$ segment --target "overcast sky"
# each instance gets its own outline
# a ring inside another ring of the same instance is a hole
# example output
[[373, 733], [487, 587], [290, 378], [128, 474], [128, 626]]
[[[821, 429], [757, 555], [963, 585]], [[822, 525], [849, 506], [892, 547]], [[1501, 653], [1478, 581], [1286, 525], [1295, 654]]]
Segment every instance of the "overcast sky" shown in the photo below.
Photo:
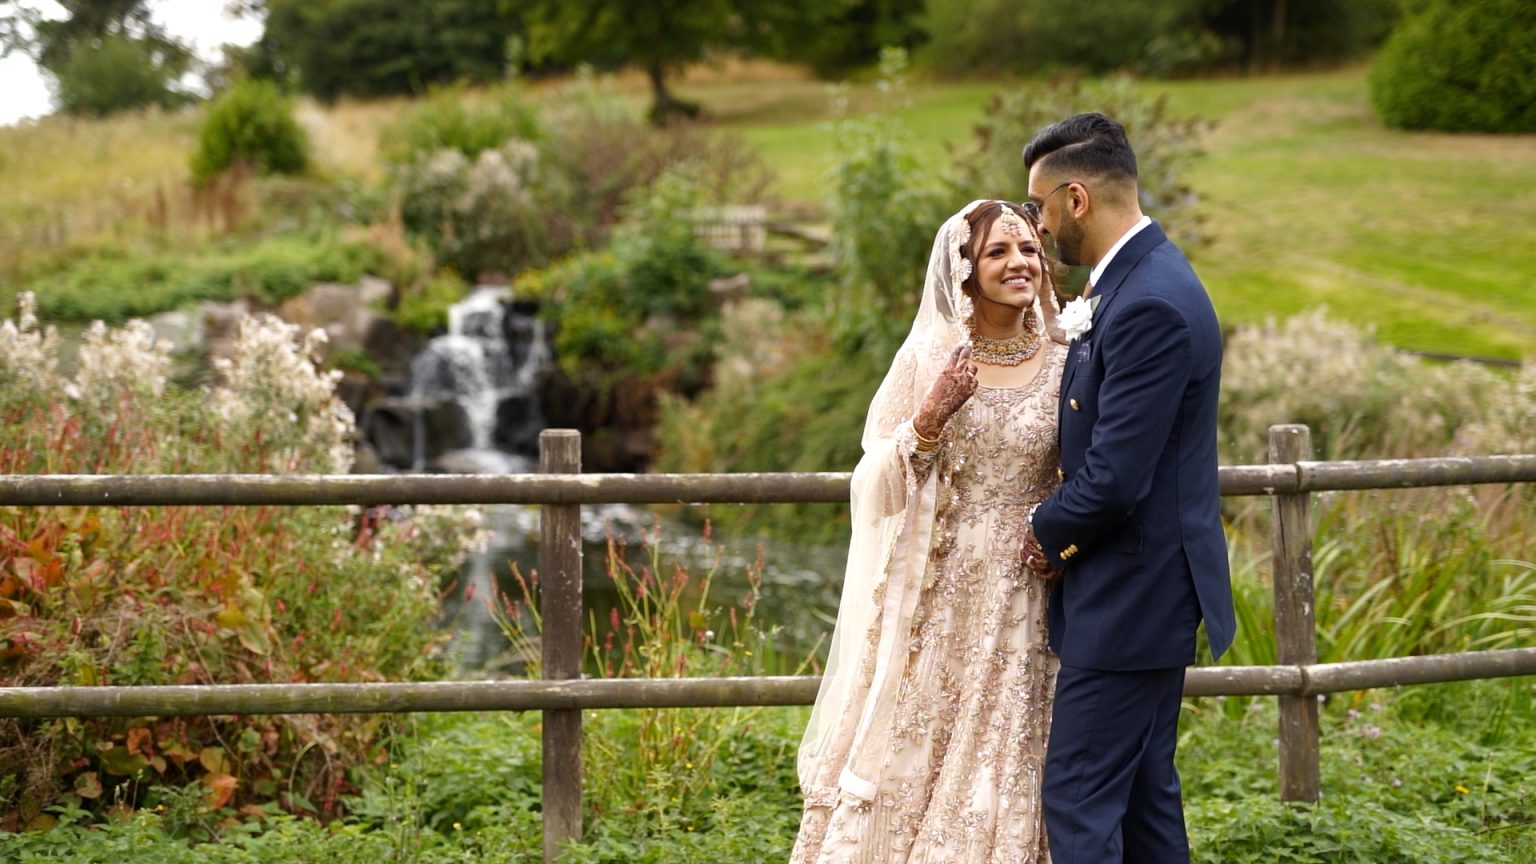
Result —
[[[152, 17], [174, 36], [191, 44], [198, 55], [207, 60], [217, 60], [220, 46], [226, 44], [249, 45], [258, 39], [262, 30], [260, 21], [233, 19], [225, 13], [223, 0], [149, 0]], [[0, 125], [9, 125], [24, 117], [36, 117], [52, 112], [51, 95], [45, 78], [28, 57], [14, 55], [0, 61]], [[45, 7], [52, 5], [48, 0], [39, 0], [34, 6]]]

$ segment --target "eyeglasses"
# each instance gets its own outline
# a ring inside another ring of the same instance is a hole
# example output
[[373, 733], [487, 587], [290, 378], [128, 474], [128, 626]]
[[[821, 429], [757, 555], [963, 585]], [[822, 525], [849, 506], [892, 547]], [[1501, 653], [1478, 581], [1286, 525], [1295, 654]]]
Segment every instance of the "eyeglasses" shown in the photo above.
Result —
[[1080, 181], [1070, 180], [1060, 184], [1045, 195], [1041, 197], [1040, 202], [1030, 201], [1026, 201], [1021, 204], [1021, 207], [1028, 216], [1037, 221], [1041, 218], [1041, 206], [1043, 202], [1056, 192]]

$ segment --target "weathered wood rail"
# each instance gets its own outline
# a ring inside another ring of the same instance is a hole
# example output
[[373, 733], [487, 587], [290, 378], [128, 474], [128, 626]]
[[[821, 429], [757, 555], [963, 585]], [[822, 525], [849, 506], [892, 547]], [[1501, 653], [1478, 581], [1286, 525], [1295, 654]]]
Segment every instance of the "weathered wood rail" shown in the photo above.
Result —
[[[322, 475], [0, 476], [0, 506], [282, 506], [414, 504], [540, 504], [544, 680], [402, 683], [17, 688], [0, 686], [0, 717], [181, 716], [188, 715], [543, 710], [545, 858], [553, 862], [562, 844], [581, 835], [581, 711], [589, 709], [805, 705], [813, 702], [819, 679], [807, 677], [617, 680], [582, 680], [580, 505], [606, 503], [842, 503], [849, 497], [848, 473], [647, 475], [580, 473], [580, 438], [572, 430], [546, 430], [541, 436], [541, 474], [510, 476], [414, 475], [362, 476]], [[1278, 665], [1196, 667], [1186, 671], [1185, 696], [1273, 695], [1281, 699], [1279, 785], [1284, 801], [1316, 801], [1320, 795], [1317, 694], [1373, 688], [1536, 674], [1536, 648], [1317, 664], [1311, 557], [1310, 503], [1312, 492], [1536, 482], [1536, 454], [1403, 460], [1310, 461], [1310, 435], [1305, 426], [1276, 426], [1270, 430], [1270, 464], [1221, 467], [1220, 485], [1223, 496], [1270, 496], [1273, 502], [1272, 553]]]

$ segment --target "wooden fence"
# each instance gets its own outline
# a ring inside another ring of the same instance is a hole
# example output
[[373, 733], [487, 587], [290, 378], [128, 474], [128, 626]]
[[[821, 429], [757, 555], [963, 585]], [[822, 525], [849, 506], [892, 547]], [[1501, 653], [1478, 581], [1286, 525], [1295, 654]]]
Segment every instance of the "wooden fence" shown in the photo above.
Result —
[[[0, 506], [101, 506], [473, 504], [542, 504], [540, 565], [544, 680], [410, 683], [0, 688], [0, 717], [184, 716], [188, 715], [516, 710], [543, 710], [544, 857], [553, 862], [561, 845], [581, 835], [581, 711], [586, 709], [805, 705], [813, 702], [819, 679], [804, 677], [608, 680], [582, 680], [580, 506], [601, 503], [841, 503], [848, 498], [850, 474], [581, 475], [579, 433], [547, 429], [541, 436], [540, 475], [291, 476], [223, 475], [125, 476], [0, 476]], [[1273, 500], [1272, 547], [1278, 665], [1197, 667], [1186, 672], [1185, 696], [1274, 695], [1280, 699], [1279, 791], [1285, 801], [1319, 800], [1319, 734], [1316, 695], [1369, 688], [1536, 674], [1536, 648], [1317, 664], [1311, 557], [1310, 501], [1316, 491], [1536, 482], [1536, 455], [1330, 462], [1310, 462], [1310, 435], [1306, 426], [1272, 426], [1268, 464], [1220, 468], [1223, 496], [1268, 496]]]

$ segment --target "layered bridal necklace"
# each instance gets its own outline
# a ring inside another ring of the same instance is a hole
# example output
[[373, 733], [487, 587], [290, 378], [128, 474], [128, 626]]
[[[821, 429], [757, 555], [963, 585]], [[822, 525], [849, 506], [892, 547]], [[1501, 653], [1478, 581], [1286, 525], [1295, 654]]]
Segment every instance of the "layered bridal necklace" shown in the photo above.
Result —
[[1001, 339], [984, 336], [977, 332], [974, 318], [968, 318], [966, 322], [972, 346], [972, 360], [998, 366], [1017, 366], [1031, 359], [1039, 351], [1040, 337], [1035, 325], [1036, 317], [1032, 314], [1027, 317], [1021, 330], [1015, 335]]

